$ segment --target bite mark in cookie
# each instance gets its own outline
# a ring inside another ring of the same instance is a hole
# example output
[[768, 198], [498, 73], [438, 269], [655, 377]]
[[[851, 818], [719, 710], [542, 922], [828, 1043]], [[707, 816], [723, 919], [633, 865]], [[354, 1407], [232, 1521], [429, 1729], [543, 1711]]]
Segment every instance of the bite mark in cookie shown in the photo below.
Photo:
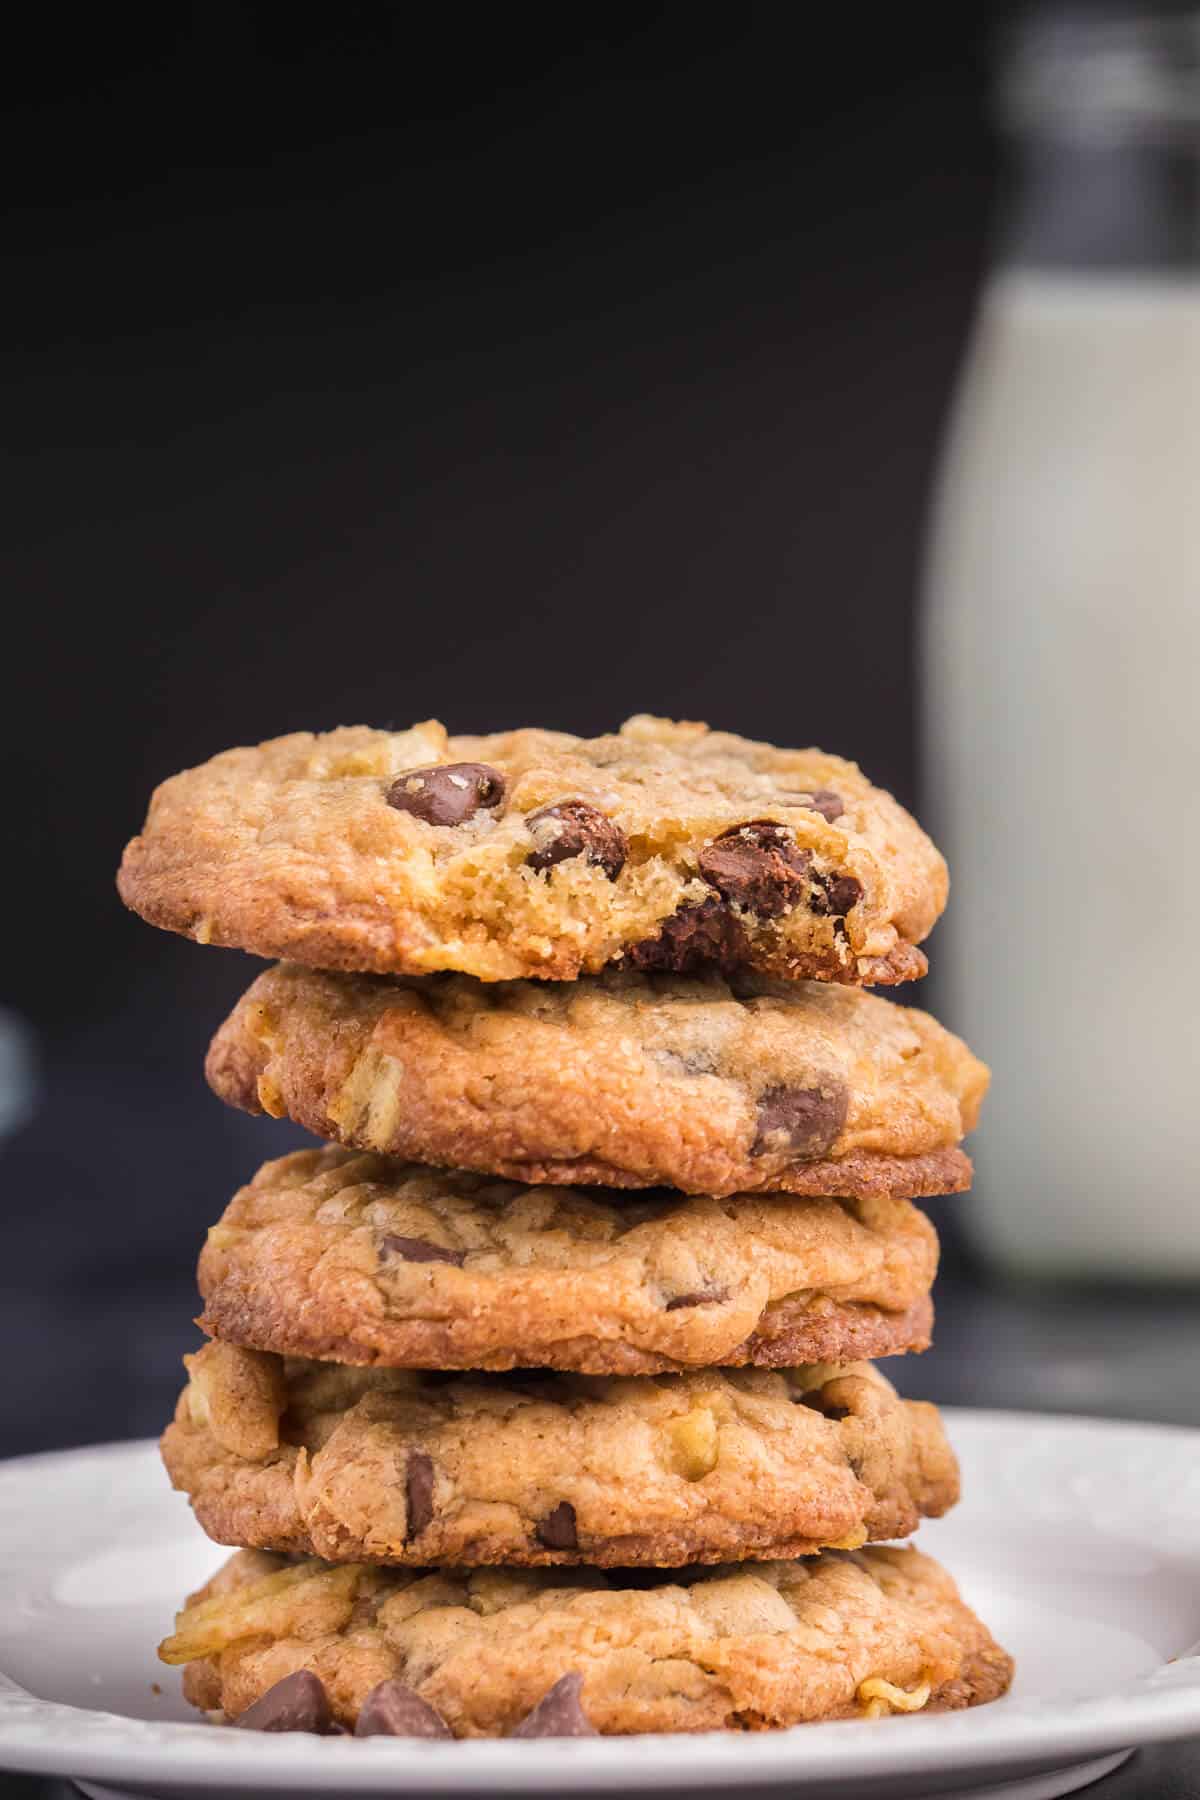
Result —
[[858, 986], [912, 979], [925, 971], [918, 945], [945, 904], [944, 861], [914, 820], [852, 765], [822, 752], [781, 750], [695, 725], [642, 717], [595, 740], [536, 730], [451, 738], [435, 720], [395, 733], [352, 727], [317, 735], [301, 733], [221, 755], [164, 783], [154, 795], [144, 829], [127, 847], [118, 882], [123, 899], [149, 921], [208, 942], [335, 969], [417, 974], [454, 970], [488, 981], [520, 977], [563, 981], [632, 959], [634, 966], [751, 968], [787, 979], [807, 977]]

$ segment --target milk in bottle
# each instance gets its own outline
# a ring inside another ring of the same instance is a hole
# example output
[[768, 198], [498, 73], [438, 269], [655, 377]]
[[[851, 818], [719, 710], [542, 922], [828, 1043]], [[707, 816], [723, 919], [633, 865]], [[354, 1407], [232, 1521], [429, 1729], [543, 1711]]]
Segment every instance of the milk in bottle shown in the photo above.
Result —
[[994, 1067], [994, 1087], [973, 1149], [979, 1174], [964, 1223], [1000, 1265], [1032, 1273], [1193, 1278], [1200, 1274], [1200, 234], [1200, 23], [1063, 17], [1052, 8], [1016, 44], [1005, 90], [1008, 118], [1019, 134], [1019, 187], [1006, 252], [984, 293], [944, 457], [929, 543], [921, 665], [927, 815], [951, 862], [953, 901], [929, 948], [942, 1011]]

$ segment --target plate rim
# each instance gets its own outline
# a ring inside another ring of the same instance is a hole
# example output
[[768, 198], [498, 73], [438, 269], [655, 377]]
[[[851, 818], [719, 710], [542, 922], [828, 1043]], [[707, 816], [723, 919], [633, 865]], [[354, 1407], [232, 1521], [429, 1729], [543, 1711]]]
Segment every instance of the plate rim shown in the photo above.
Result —
[[[806, 1783], [883, 1775], [915, 1777], [935, 1767], [962, 1773], [1057, 1767], [1139, 1745], [1200, 1734], [1200, 1644], [1113, 1689], [1085, 1698], [1008, 1703], [921, 1719], [828, 1722], [759, 1733], [664, 1734], [579, 1740], [468, 1740], [449, 1745], [402, 1740], [404, 1763], [398, 1768], [396, 1740], [370, 1739], [356, 1743], [353, 1766], [346, 1764], [344, 1740], [221, 1732], [200, 1721], [150, 1721], [31, 1696], [0, 1669], [0, 1768], [74, 1776], [110, 1785], [134, 1782], [194, 1787], [304, 1788], [308, 1791], [451, 1793], [485, 1788], [547, 1792], [571, 1782], [581, 1790], [768, 1784], [804, 1777]], [[951, 1440], [1010, 1429], [1191, 1445], [1200, 1468], [1200, 1427], [1072, 1413], [941, 1407]], [[0, 1459], [0, 1487], [59, 1464], [147, 1455], [156, 1451], [158, 1439], [138, 1437]], [[695, 1745], [703, 1749], [681, 1768], [681, 1754]]]

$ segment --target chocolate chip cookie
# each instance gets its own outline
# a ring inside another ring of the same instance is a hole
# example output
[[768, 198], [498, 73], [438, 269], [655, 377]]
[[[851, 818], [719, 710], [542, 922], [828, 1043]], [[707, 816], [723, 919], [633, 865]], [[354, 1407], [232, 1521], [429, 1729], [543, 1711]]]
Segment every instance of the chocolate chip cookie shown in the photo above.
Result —
[[436, 721], [395, 733], [351, 726], [320, 735], [299, 733], [222, 754], [165, 782], [154, 795], [143, 831], [127, 847], [118, 880], [123, 899], [150, 922], [210, 942], [327, 968], [409, 974], [454, 970], [481, 978], [572, 978], [617, 962], [641, 970], [684, 971], [707, 966], [854, 984], [897, 983], [925, 973], [921, 942], [946, 903], [944, 859], [908, 814], [850, 763], [815, 750], [785, 751], [696, 725], [638, 716], [614, 734], [590, 740], [538, 729], [452, 739]]
[[360, 1564], [294, 1563], [262, 1551], [240, 1550], [187, 1605], [158, 1653], [168, 1664], [185, 1664], [184, 1693], [194, 1705], [269, 1730], [281, 1707], [312, 1729], [361, 1727], [364, 1711], [376, 1730], [389, 1705], [403, 1735], [407, 1720], [419, 1720], [419, 1735], [474, 1737], [538, 1734], [536, 1711], [548, 1707], [553, 1734], [673, 1732], [782, 1727], [820, 1720], [937, 1711], [985, 1703], [1007, 1691], [1012, 1662], [966, 1605], [945, 1570], [913, 1549], [885, 1548], [715, 1569], [612, 1576], [589, 1570], [408, 1571]]
[[356, 1364], [443, 1369], [556, 1368], [594, 1374], [641, 1374], [711, 1366], [840, 1362], [926, 1348], [932, 1316], [929, 1293], [936, 1270], [938, 1240], [929, 1221], [906, 1201], [743, 1195], [724, 1200], [661, 1193], [630, 1199], [595, 1190], [528, 1186], [330, 1148], [295, 1153], [265, 1165], [212, 1229], [198, 1265], [205, 1331], [246, 1347]]
[[988, 1073], [962, 1042], [927, 1015], [858, 990], [821, 983], [612, 973], [571, 983], [511, 982], [483, 984], [462, 976], [395, 978], [322, 973], [289, 963], [261, 974], [216, 1035], [206, 1063], [209, 1082], [222, 1099], [248, 1110], [290, 1117], [326, 1139], [424, 1162], [480, 1170], [523, 1181], [669, 1187], [717, 1196], [760, 1189], [849, 1197], [885, 1194], [907, 1198], [966, 1189], [972, 1166], [957, 1145], [976, 1120]]
[[747, 1369], [624, 1378], [544, 1374], [446, 1376], [289, 1359], [213, 1342], [186, 1360], [190, 1378], [161, 1446], [173, 1485], [187, 1493], [203, 1528], [219, 1542], [346, 1561], [389, 1563], [661, 1565], [794, 1556], [908, 1535], [923, 1516], [939, 1516], [958, 1499], [957, 1467], [933, 1405], [905, 1402], [869, 1364], [782, 1371]]

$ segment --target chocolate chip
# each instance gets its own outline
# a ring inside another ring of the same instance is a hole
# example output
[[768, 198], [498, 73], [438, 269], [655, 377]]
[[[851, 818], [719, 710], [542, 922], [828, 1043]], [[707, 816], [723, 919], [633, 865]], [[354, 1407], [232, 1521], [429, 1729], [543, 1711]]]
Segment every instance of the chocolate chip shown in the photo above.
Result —
[[578, 1548], [575, 1508], [568, 1502], [562, 1500], [536, 1525], [536, 1536], [545, 1548], [559, 1550], [573, 1550]]
[[444, 1263], [462, 1267], [467, 1252], [453, 1250], [422, 1239], [386, 1234], [380, 1241], [380, 1251], [382, 1255], [395, 1257], [405, 1261], [420, 1263]]
[[509, 1735], [515, 1738], [578, 1737], [597, 1735], [581, 1705], [582, 1674], [572, 1671], [560, 1678], [547, 1692], [521, 1723]]
[[831, 873], [813, 875], [814, 890], [810, 899], [811, 910], [818, 915], [833, 915], [843, 918], [855, 903], [860, 899], [863, 891], [861, 883], [852, 875]]
[[369, 1692], [361, 1706], [355, 1728], [354, 1736], [363, 1737], [378, 1735], [433, 1739], [451, 1739], [453, 1734], [439, 1713], [406, 1684], [395, 1679], [381, 1681]]
[[829, 822], [833, 822], [843, 815], [845, 810], [841, 797], [834, 791], [827, 789], [816, 789], [803, 804], [810, 810], [816, 811]]
[[795, 1158], [817, 1158], [828, 1151], [844, 1125], [848, 1109], [848, 1089], [839, 1078], [829, 1078], [821, 1086], [805, 1087], [779, 1086], [766, 1090], [759, 1099], [757, 1132], [751, 1148], [751, 1156], [788, 1151]]
[[386, 797], [388, 805], [436, 826], [453, 826], [466, 821], [482, 808], [494, 808], [502, 801], [506, 788], [505, 776], [488, 765], [466, 762], [419, 768], [403, 772], [390, 785]]
[[407, 1541], [411, 1541], [422, 1533], [430, 1523], [434, 1515], [433, 1495], [434, 1465], [429, 1455], [420, 1451], [410, 1451], [407, 1460], [406, 1479]]
[[334, 1721], [326, 1690], [320, 1680], [311, 1670], [301, 1669], [277, 1682], [233, 1722], [240, 1728], [269, 1732], [299, 1731], [322, 1735], [332, 1733]]
[[641, 971], [662, 970], [677, 973], [688, 973], [701, 968], [713, 968], [729, 974], [747, 959], [748, 941], [740, 921], [718, 900], [710, 899], [680, 909], [665, 920], [657, 935], [632, 946], [626, 952], [625, 960], [628, 966]]
[[767, 820], [749, 821], [723, 834], [701, 852], [698, 861], [700, 875], [726, 899], [764, 918], [776, 918], [797, 905], [808, 894], [811, 853], [798, 847], [789, 828]]
[[675, 1296], [666, 1303], [665, 1310], [669, 1311], [706, 1304], [714, 1304], [723, 1303], [728, 1297], [728, 1288], [712, 1287], [707, 1289]]
[[528, 858], [528, 866], [540, 872], [566, 860], [582, 857], [589, 863], [600, 867], [610, 880], [615, 880], [623, 868], [627, 857], [627, 844], [624, 834], [616, 824], [594, 806], [582, 801], [567, 801], [546, 808], [530, 816], [526, 821], [536, 846]]

